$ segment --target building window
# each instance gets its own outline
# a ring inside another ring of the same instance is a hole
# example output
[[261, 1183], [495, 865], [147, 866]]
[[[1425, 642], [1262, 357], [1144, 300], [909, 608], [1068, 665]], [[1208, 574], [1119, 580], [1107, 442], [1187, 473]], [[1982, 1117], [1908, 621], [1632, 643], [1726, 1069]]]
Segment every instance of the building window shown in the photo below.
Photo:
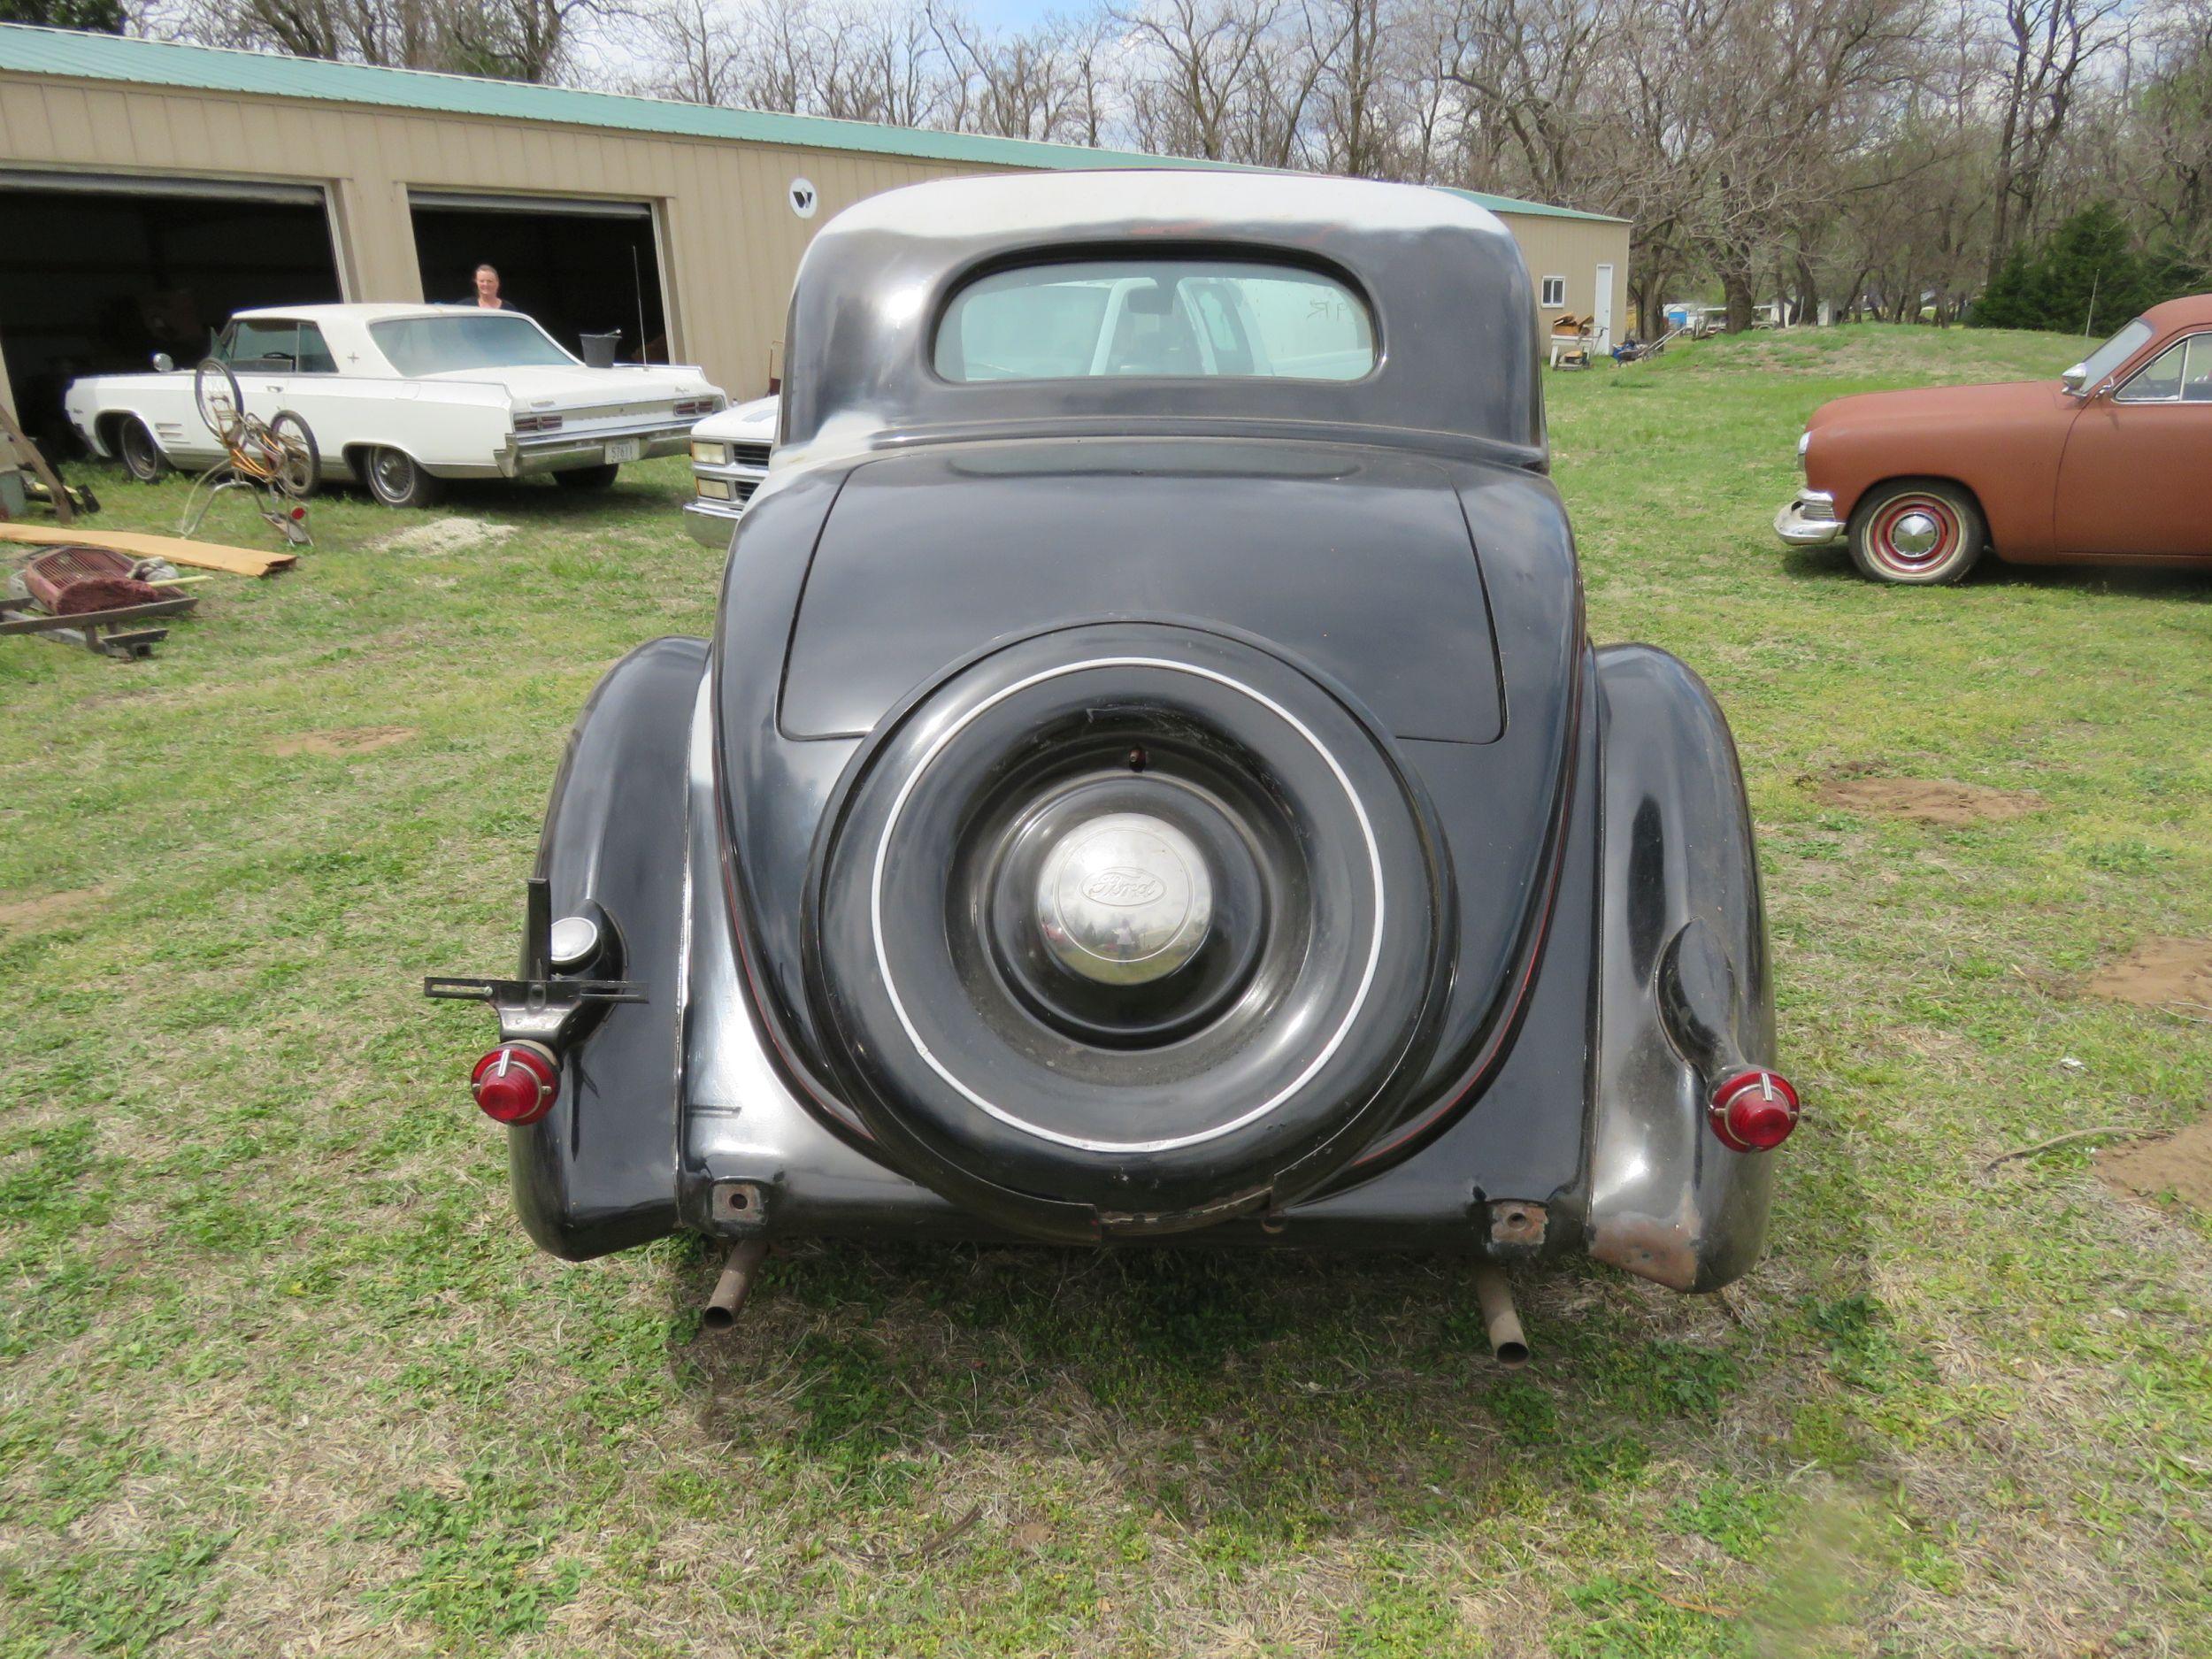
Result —
[[1560, 275], [1546, 275], [1541, 280], [1541, 296], [1540, 303], [1546, 306], [1563, 306], [1566, 303], [1566, 279]]

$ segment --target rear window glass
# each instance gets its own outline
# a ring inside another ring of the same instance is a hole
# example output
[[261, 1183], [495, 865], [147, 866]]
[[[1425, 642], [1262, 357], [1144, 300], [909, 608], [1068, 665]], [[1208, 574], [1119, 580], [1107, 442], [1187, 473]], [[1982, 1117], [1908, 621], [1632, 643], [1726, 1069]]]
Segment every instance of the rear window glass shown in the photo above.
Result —
[[1183, 258], [1056, 263], [1001, 271], [972, 282], [956, 296], [940, 322], [934, 347], [935, 371], [946, 380], [964, 382], [1079, 379], [1091, 377], [1269, 378], [1341, 381], [1363, 378], [1377, 362], [1373, 321], [1364, 303], [1344, 284], [1317, 273], [1267, 264]]

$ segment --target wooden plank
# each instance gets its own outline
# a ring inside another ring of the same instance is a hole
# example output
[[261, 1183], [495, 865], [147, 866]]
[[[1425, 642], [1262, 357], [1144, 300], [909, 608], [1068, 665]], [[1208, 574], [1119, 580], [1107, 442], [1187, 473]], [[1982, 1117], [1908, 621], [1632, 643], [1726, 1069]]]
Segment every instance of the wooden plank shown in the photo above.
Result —
[[264, 578], [296, 565], [296, 555], [290, 552], [265, 553], [242, 548], [152, 534], [88, 528], [81, 524], [67, 529], [10, 522], [0, 524], [0, 540], [39, 545], [72, 544], [100, 547], [142, 557], [162, 557], [175, 565]]
[[0, 610], [0, 634], [52, 631], [119, 623], [158, 616], [179, 616], [196, 604], [196, 597], [180, 596], [97, 611], [53, 615], [20, 610]]

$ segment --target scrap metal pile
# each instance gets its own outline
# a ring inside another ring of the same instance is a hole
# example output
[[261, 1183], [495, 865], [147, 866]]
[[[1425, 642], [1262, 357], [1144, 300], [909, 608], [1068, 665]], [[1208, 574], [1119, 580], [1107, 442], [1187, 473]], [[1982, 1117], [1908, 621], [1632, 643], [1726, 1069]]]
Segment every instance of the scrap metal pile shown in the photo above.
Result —
[[8, 575], [4, 594], [0, 595], [0, 634], [35, 633], [116, 657], [145, 657], [168, 634], [167, 619], [192, 610], [198, 596], [178, 590], [186, 580], [171, 563], [158, 558], [131, 558], [111, 549], [69, 543], [35, 556]]

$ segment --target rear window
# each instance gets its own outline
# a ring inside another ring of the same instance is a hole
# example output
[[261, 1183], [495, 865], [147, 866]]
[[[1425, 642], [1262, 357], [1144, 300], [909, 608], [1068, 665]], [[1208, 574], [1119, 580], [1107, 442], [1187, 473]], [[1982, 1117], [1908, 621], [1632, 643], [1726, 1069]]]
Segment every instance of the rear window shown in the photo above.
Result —
[[1267, 378], [1341, 381], [1361, 379], [1376, 365], [1375, 327], [1364, 303], [1345, 284], [1320, 273], [1281, 265], [1210, 259], [1179, 258], [1054, 263], [1000, 271], [971, 283], [955, 296], [941, 319], [934, 345], [935, 371], [945, 380], [971, 383], [1120, 376], [1161, 378]]
[[495, 367], [574, 365], [577, 361], [550, 339], [532, 319], [515, 313], [457, 311], [452, 314], [413, 317], [371, 323], [369, 332], [375, 343], [399, 374], [409, 377]]

